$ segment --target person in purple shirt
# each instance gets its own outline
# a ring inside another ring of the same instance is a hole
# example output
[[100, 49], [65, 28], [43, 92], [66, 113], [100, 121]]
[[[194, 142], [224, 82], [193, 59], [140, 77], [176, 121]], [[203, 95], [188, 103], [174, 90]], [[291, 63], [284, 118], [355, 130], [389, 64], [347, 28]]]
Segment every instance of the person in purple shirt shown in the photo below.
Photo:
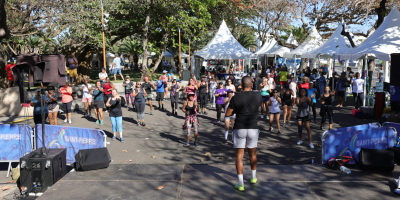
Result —
[[216, 101], [217, 119], [217, 123], [220, 122], [221, 114], [221, 109], [223, 108], [224, 104], [224, 100], [227, 94], [227, 89], [225, 88], [224, 87], [222, 82], [218, 84], [218, 88], [215, 92]]

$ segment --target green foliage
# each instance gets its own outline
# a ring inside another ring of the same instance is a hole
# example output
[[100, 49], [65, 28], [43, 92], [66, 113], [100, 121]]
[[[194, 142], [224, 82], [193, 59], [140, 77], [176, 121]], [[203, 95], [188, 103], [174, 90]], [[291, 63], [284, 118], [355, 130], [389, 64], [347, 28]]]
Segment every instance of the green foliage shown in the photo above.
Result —
[[256, 43], [255, 45], [255, 40], [253, 35], [249, 34], [244, 33], [240, 34], [237, 40], [243, 47], [247, 49], [253, 47], [257, 47]]
[[[303, 42], [307, 37], [308, 36], [307, 34], [302, 27], [290, 26], [289, 26], [286, 28], [281, 29], [281, 31], [286, 33], [287, 36], [282, 36], [282, 38], [286, 38], [284, 41], [286, 41], [287, 38], [290, 34], [291, 33], [292, 33], [294, 37], [299, 44], [303, 43]], [[307, 29], [309, 32], [311, 28], [307, 28]]]

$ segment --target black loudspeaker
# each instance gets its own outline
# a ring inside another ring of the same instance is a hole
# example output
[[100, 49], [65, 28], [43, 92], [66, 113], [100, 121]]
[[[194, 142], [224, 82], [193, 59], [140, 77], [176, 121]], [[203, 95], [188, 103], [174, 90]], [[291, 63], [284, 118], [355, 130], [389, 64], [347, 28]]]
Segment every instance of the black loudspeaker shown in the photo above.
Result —
[[14, 84], [19, 87], [20, 95], [20, 103], [29, 103], [30, 101], [27, 96], [27, 90], [26, 90], [29, 86], [30, 71], [30, 67], [29, 64], [18, 64], [12, 68], [12, 70], [14, 77]]
[[85, 171], [99, 169], [106, 168], [108, 167], [110, 162], [111, 162], [111, 158], [110, 156], [107, 148], [99, 148], [95, 149], [81, 149], [75, 156], [76, 164], [75, 162], [75, 167], [77, 171]]
[[43, 156], [41, 153], [41, 149], [38, 149], [26, 155], [20, 159], [20, 182], [21, 190], [23, 194], [36, 193], [42, 193], [49, 189], [53, 185], [65, 175], [67, 174], [66, 157], [66, 149], [47, 149], [47, 155]]
[[400, 53], [395, 53], [391, 54], [391, 62], [390, 75], [392, 78], [390, 80], [390, 85], [396, 86], [400, 86], [400, 78], [396, 78], [399, 77], [400, 77]]
[[390, 150], [386, 150], [368, 149], [362, 148], [359, 154], [359, 158], [360, 166], [361, 169], [369, 170], [386, 171], [393, 171], [394, 167], [394, 152]]

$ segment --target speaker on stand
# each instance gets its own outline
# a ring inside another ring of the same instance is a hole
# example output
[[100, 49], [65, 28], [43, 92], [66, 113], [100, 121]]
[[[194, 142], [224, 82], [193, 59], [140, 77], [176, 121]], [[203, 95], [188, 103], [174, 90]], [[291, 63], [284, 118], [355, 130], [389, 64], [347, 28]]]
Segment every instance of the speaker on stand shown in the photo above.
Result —
[[394, 53], [392, 54], [391, 55], [391, 61], [390, 76], [393, 78], [390, 78], [390, 90], [389, 88], [390, 94], [390, 99], [391, 111], [400, 112], [400, 78], [398, 78], [400, 75], [400, 68], [396, 66], [400, 66], [400, 53]]

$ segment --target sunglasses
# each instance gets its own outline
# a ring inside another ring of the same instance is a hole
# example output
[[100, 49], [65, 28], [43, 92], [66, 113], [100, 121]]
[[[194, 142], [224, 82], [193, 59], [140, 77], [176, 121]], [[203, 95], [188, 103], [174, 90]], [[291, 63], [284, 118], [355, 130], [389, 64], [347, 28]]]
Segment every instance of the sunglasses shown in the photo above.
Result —
[[137, 85], [141, 85], [139, 82]]

